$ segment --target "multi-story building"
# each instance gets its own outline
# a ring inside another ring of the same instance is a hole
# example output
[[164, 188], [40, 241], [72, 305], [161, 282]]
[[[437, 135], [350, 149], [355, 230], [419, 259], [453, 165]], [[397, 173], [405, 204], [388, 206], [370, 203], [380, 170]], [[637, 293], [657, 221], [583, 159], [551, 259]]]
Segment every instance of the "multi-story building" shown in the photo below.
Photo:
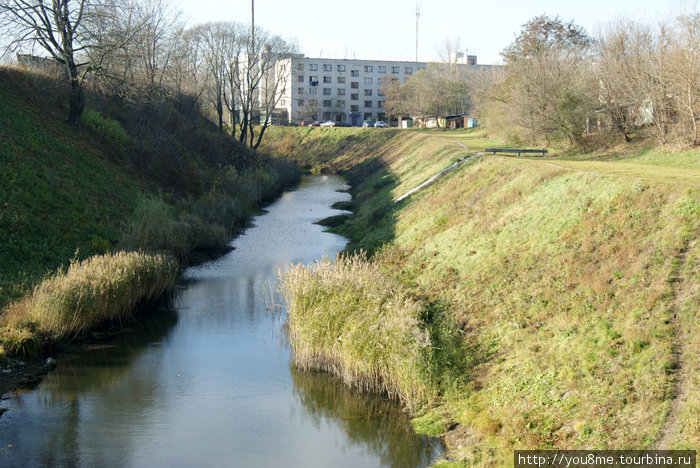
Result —
[[[289, 122], [300, 122], [306, 120], [345, 122], [354, 125], [360, 125], [363, 120], [386, 120], [383, 109], [385, 98], [382, 94], [382, 87], [387, 79], [398, 79], [402, 83], [418, 71], [426, 68], [428, 63], [409, 61], [352, 60], [342, 59], [312, 58], [301, 55], [294, 55], [280, 62], [276, 70], [282, 70], [289, 76], [277, 82], [286, 84], [277, 106], [276, 113], [285, 114]], [[467, 61], [463, 66], [476, 69], [489, 66], [477, 65], [475, 56], [467, 56]]]

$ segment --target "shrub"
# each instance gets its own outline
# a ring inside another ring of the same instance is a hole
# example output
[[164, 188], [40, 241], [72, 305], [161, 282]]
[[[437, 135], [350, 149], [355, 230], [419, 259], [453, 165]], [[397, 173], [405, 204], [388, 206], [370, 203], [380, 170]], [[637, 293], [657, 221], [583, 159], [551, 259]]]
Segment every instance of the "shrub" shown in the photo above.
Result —
[[131, 221], [125, 226], [121, 238], [121, 246], [126, 250], [137, 250], [170, 251], [177, 255], [181, 255], [188, 250], [190, 238], [190, 228], [188, 224], [177, 219], [175, 209], [167, 204], [161, 197], [153, 196], [142, 196], [138, 202]]
[[121, 127], [120, 122], [105, 117], [98, 111], [91, 109], [86, 109], [81, 118], [81, 124], [91, 132], [97, 135], [103, 139], [109, 144], [122, 149], [129, 141], [129, 136], [125, 129]]

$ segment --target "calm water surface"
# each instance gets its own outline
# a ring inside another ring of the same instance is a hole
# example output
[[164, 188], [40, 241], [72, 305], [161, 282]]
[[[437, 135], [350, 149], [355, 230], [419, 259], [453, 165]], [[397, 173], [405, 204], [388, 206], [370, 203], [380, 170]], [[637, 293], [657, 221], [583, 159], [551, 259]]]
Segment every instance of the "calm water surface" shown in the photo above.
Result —
[[435, 441], [414, 435], [401, 408], [384, 398], [355, 393], [325, 374], [301, 373], [290, 366], [289, 351], [280, 328], [285, 313], [271, 313], [268, 305], [279, 271], [296, 262], [308, 263], [325, 255], [333, 256], [345, 247], [347, 239], [325, 232], [312, 222], [339, 213], [329, 208], [334, 202], [350, 199], [340, 178], [326, 176], [306, 178], [298, 190], [287, 193], [254, 221], [254, 226], [233, 242], [235, 250], [218, 260], [187, 270], [170, 307], [158, 310], [135, 326], [136, 330], [86, 352], [61, 358], [58, 367], [35, 390], [13, 393], [0, 406], [9, 410], [0, 418], [0, 466], [117, 466], [328, 467], [425, 466], [441, 452]]

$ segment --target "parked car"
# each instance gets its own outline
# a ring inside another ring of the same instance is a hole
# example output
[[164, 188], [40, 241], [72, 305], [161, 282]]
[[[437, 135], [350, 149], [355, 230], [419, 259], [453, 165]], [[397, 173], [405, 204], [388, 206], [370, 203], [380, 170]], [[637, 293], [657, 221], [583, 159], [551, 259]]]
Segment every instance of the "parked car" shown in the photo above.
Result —
[[381, 128], [390, 127], [388, 126], [390, 125], [383, 121], [377, 121], [374, 125], [375, 128]]
[[364, 120], [362, 123], [362, 127], [372, 127], [374, 126], [374, 122], [370, 120]]
[[315, 121], [314, 122], [306, 121], [302, 121], [300, 125], [301, 126], [316, 126], [316, 127], [320, 126], [319, 122]]
[[339, 121], [341, 122], [336, 122], [335, 125], [337, 127], [350, 127], [350, 124], [346, 123], [347, 122]]
[[336, 123], [333, 121], [329, 120], [320, 124], [321, 127], [332, 127], [336, 126]]

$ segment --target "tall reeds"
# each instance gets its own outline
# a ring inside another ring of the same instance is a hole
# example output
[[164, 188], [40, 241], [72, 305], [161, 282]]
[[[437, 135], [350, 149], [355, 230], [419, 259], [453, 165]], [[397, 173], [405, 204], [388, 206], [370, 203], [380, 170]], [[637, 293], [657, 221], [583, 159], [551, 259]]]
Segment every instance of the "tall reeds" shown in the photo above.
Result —
[[161, 255], [152, 255], [136, 252], [119, 252], [103, 255], [72, 263], [65, 273], [58, 273], [42, 282], [21, 302], [13, 307], [15, 313], [8, 316], [7, 329], [20, 328], [26, 325], [51, 339], [57, 340], [80, 335], [106, 323], [125, 320], [131, 317], [139, 303], [158, 298], [173, 286], [177, 276], [178, 264], [172, 257]]
[[409, 408], [422, 401], [430, 390], [431, 340], [430, 331], [421, 318], [425, 305], [412, 297], [400, 283], [382, 273], [377, 263], [365, 260], [362, 254], [339, 256], [335, 262], [325, 258], [307, 266], [297, 264], [281, 276], [281, 290], [288, 309], [289, 338], [294, 352], [294, 362], [300, 369], [330, 372], [338, 376], [346, 383], [363, 391], [383, 392], [402, 401]]

